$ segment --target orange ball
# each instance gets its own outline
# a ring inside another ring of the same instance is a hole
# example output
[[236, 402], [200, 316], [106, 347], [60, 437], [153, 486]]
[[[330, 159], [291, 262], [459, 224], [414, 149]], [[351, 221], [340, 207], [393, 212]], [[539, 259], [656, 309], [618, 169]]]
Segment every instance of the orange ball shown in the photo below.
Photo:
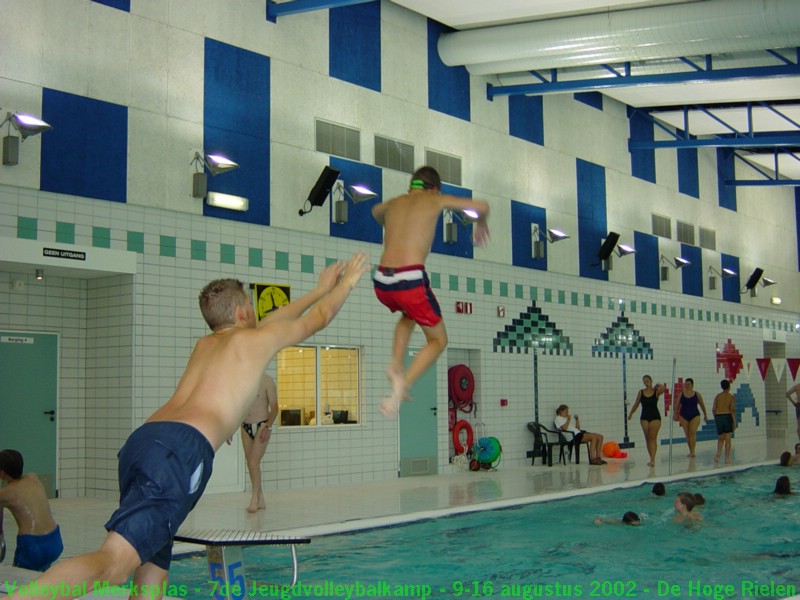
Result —
[[610, 458], [614, 457], [616, 453], [620, 451], [619, 445], [616, 442], [610, 441], [604, 444], [602, 448], [603, 455]]

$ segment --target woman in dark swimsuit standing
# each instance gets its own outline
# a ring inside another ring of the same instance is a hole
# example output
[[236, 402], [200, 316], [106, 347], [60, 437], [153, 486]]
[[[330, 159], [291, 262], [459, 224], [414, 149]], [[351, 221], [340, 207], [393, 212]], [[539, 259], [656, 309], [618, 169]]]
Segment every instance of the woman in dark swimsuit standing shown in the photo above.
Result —
[[628, 416], [630, 421], [641, 403], [642, 411], [640, 417], [640, 423], [646, 440], [646, 444], [650, 459], [648, 466], [655, 466], [655, 460], [658, 443], [658, 436], [661, 425], [661, 415], [658, 406], [659, 397], [664, 393], [661, 384], [656, 384], [655, 389], [652, 384], [652, 379], [650, 375], [645, 375], [642, 380], [645, 387], [638, 392], [636, 400]]
[[689, 450], [689, 458], [695, 457], [696, 437], [697, 430], [701, 424], [699, 407], [702, 410], [704, 422], [708, 420], [707, 412], [701, 394], [693, 389], [693, 379], [687, 378], [684, 383], [684, 388], [679, 398], [675, 413], [678, 417], [679, 422], [685, 433]]

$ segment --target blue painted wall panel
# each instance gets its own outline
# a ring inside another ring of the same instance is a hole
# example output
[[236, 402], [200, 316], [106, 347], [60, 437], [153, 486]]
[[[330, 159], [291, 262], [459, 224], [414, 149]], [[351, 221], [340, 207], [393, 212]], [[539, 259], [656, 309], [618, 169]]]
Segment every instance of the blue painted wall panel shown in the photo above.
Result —
[[797, 268], [800, 272], [800, 187], [795, 187], [795, 207], [796, 229], [797, 253]]
[[52, 125], [54, 129], [42, 134], [40, 184], [41, 190], [118, 202], [127, 202], [127, 163], [128, 111], [127, 107], [45, 88], [42, 97], [42, 119]]
[[91, 0], [99, 4], [105, 5], [109, 7], [121, 10], [126, 12], [130, 12], [130, 0]]
[[689, 260], [691, 264], [683, 267], [680, 270], [682, 281], [682, 291], [685, 294], [703, 297], [703, 278], [704, 274], [701, 247], [685, 244], [681, 244], [681, 257]]
[[[473, 258], [472, 224], [463, 225], [456, 220], [457, 228], [457, 242], [453, 244], [445, 243], [443, 237], [443, 212], [438, 219], [434, 240], [432, 246], [432, 252], [452, 256], [467, 258]], [[445, 194], [468, 198], [472, 198], [472, 192], [470, 189], [457, 187], [443, 183], [441, 191]]]
[[576, 163], [578, 226], [579, 271], [581, 277], [586, 277], [608, 281], [608, 273], [602, 270], [597, 255], [607, 232], [605, 169], [601, 166], [577, 158]]
[[573, 94], [574, 100], [581, 102], [599, 110], [603, 110], [603, 94], [599, 92], [578, 92]]
[[660, 278], [659, 265], [660, 257], [657, 237], [643, 232], [634, 231], [634, 246], [637, 252], [634, 254], [635, 264], [635, 282], [636, 286], [652, 289], [660, 289]]
[[204, 205], [204, 215], [220, 218], [264, 225], [270, 225], [270, 61], [268, 57], [210, 39], [205, 39], [204, 103], [204, 152], [219, 153], [238, 163], [241, 168], [213, 177], [209, 176], [208, 189], [249, 198], [249, 210], [243, 213]]
[[698, 153], [696, 148], [677, 149], [678, 178], [679, 192], [699, 199]]
[[467, 121], [471, 119], [469, 74], [464, 66], [450, 67], [444, 65], [439, 56], [438, 49], [438, 39], [441, 34], [453, 31], [453, 30], [433, 20], [428, 20], [428, 96], [429, 108]]
[[[655, 150], [637, 150], [630, 152], [631, 156], [631, 172], [632, 176], [648, 181], [656, 184]], [[633, 111], [629, 106], [628, 111], [629, 117], [630, 139], [633, 141], [654, 141], [654, 127], [652, 121], [640, 111]]]
[[[328, 210], [331, 221], [330, 228], [330, 236], [380, 244], [383, 240], [381, 225], [372, 217], [371, 210], [374, 205], [381, 202], [383, 197], [382, 182], [382, 170], [377, 167], [336, 157], [331, 157], [330, 166], [340, 171], [340, 180], [344, 182], [346, 186], [360, 184], [378, 194], [377, 198], [355, 204], [348, 198], [341, 198], [334, 192]], [[348, 222], [344, 224], [337, 224], [332, 222], [335, 201], [344, 199], [348, 204]]]
[[543, 98], [539, 96], [512, 95], [508, 98], [509, 118], [509, 135], [540, 145], [544, 145], [544, 125]]
[[329, 72], [330, 76], [379, 92], [381, 91], [381, 42], [380, 1], [363, 4], [329, 9]]
[[734, 154], [732, 149], [728, 148], [717, 148], [718, 201], [720, 207], [729, 209], [735, 211], [737, 210], [737, 202], [736, 187], [725, 184], [726, 180], [731, 180], [735, 179], [735, 173]]
[[539, 259], [532, 258], [532, 247], [531, 224], [538, 223], [541, 233], [541, 238], [543, 242], [547, 229], [545, 208], [535, 206], [512, 200], [511, 205], [511, 227], [512, 265], [541, 270], [547, 270], [547, 257], [548, 245], [545, 241], [544, 247], [545, 253], [543, 258]]
[[722, 299], [725, 301], [739, 303], [741, 299], [740, 288], [741, 290], [741, 278], [739, 260], [738, 256], [728, 255], [723, 253], [721, 256], [721, 269], [727, 268], [736, 272], [736, 275], [727, 279], [722, 279]]

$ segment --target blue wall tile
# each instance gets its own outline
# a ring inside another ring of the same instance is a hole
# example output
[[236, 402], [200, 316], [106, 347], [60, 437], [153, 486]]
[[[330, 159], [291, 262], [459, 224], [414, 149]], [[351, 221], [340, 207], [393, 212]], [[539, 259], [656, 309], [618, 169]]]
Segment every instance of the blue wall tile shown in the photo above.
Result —
[[50, 89], [44, 87], [42, 99], [42, 118], [54, 128], [42, 135], [40, 186], [42, 190], [53, 192], [126, 203], [127, 192], [128, 108], [123, 106]]
[[543, 98], [539, 96], [511, 95], [508, 100], [509, 122], [509, 135], [540, 145], [544, 145], [544, 127]]
[[680, 270], [682, 281], [682, 291], [685, 294], [703, 297], [703, 281], [704, 273], [702, 259], [702, 252], [700, 247], [686, 244], [681, 244], [681, 257], [689, 260], [691, 264], [683, 267]]
[[511, 205], [511, 225], [512, 265], [541, 270], [547, 270], [547, 242], [544, 243], [545, 251], [544, 257], [540, 259], [532, 259], [532, 247], [531, 224], [536, 222], [539, 226], [543, 243], [547, 231], [546, 216], [546, 209], [512, 200]]
[[603, 95], [601, 92], [578, 92], [573, 94], [574, 100], [581, 102], [599, 110], [603, 110]]
[[454, 30], [432, 20], [428, 20], [428, 98], [429, 108], [464, 120], [469, 121], [471, 113], [470, 102], [470, 89], [469, 74], [464, 66], [450, 67], [444, 65], [439, 56], [438, 49], [438, 40], [440, 35]]
[[737, 275], [726, 279], [721, 279], [722, 287], [722, 299], [725, 301], [739, 303], [741, 298], [740, 290], [741, 288], [741, 277], [739, 259], [737, 256], [730, 255], [722, 253], [721, 256], [721, 269], [732, 269]]
[[695, 148], [677, 149], [678, 178], [679, 192], [699, 199], [698, 155]]
[[329, 76], [380, 92], [381, 88], [381, 41], [380, 2], [372, 2], [364, 4], [329, 9]]
[[608, 273], [602, 270], [597, 255], [603, 240], [607, 235], [605, 168], [601, 166], [577, 158], [576, 167], [578, 225], [579, 271], [581, 277], [588, 277], [601, 280], [608, 280]]
[[265, 56], [207, 38], [205, 43], [204, 102], [204, 152], [219, 153], [238, 163], [241, 168], [213, 177], [209, 176], [208, 190], [248, 197], [249, 209], [245, 213], [203, 205], [203, 215], [264, 225], [270, 225], [270, 58]]
[[634, 254], [635, 264], [635, 280], [636, 286], [652, 289], [660, 289], [660, 257], [657, 237], [643, 232], [634, 231], [634, 246], [637, 252]]
[[[631, 156], [631, 175], [640, 179], [654, 183], [656, 183], [655, 150], [637, 150], [630, 152]], [[630, 137], [631, 141], [649, 142], [654, 140], [654, 127], [652, 121], [644, 114], [640, 111], [635, 111], [628, 106]]]
[[[375, 243], [382, 244], [382, 226], [372, 217], [371, 210], [374, 205], [381, 202], [383, 198], [382, 179], [382, 170], [377, 167], [336, 157], [331, 157], [330, 166], [340, 171], [340, 178], [348, 187], [355, 184], [363, 185], [378, 194], [377, 198], [355, 204], [348, 198], [341, 198], [336, 196], [335, 191], [328, 210], [331, 219], [330, 228], [330, 236]], [[337, 224], [332, 222], [335, 200], [345, 199], [348, 205], [348, 222], [344, 224]]]
[[735, 160], [733, 150], [729, 148], [717, 148], [717, 154], [718, 198], [720, 207], [729, 209], [735, 211], [737, 210], [737, 202], [736, 187], [731, 185], [726, 185], [726, 180], [731, 180], [735, 179]]

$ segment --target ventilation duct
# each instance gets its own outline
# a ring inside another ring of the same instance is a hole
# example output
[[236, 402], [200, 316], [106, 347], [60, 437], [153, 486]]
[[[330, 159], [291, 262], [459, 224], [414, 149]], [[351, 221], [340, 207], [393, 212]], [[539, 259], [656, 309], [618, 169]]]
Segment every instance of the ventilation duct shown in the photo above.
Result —
[[437, 43], [440, 57], [447, 66], [466, 66], [471, 74], [480, 75], [661, 59], [674, 57], [743, 52], [800, 46], [800, 12], [797, 0], [707, 0], [693, 3], [619, 11], [470, 30], [442, 35]]

